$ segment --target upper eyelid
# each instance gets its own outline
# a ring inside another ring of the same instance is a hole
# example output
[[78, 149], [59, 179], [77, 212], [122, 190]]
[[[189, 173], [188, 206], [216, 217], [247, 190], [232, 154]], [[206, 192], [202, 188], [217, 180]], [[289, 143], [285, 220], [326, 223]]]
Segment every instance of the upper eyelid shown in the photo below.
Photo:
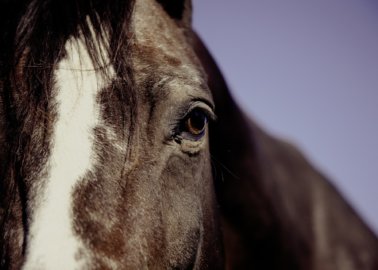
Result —
[[197, 109], [201, 109], [211, 121], [216, 121], [217, 119], [217, 117], [214, 111], [212, 104], [202, 99], [200, 100], [196, 99], [198, 100], [193, 100], [188, 108], [184, 117], [182, 118], [185, 119], [193, 110]]

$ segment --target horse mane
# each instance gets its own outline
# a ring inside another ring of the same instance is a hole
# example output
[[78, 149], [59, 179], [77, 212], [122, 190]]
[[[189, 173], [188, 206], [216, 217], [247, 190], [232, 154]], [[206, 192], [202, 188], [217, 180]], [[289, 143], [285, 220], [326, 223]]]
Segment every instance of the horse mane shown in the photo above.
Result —
[[[2, 50], [1, 55], [2, 64], [6, 63], [17, 64], [26, 48], [29, 47], [33, 55], [45, 58], [56, 58], [62, 50], [67, 39], [71, 36], [77, 36], [80, 31], [83, 35], [90, 55], [96, 61], [93, 48], [94, 44], [97, 40], [91, 40], [90, 29], [88, 22], [89, 19], [98, 38], [105, 39], [102, 32], [104, 28], [108, 31], [110, 39], [107, 50], [113, 61], [116, 59], [122, 48], [127, 47], [129, 31], [130, 29], [129, 24], [134, 1], [130, 0], [118, 0], [112, 1], [90, 0], [86, 1], [72, 0], [65, 1], [61, 0], [24, 0], [16, 1], [4, 0], [0, 2], [1, 32], [1, 46]], [[50, 64], [39, 59], [35, 59], [29, 64], [43, 65]], [[12, 62], [8, 61], [7, 56], [13, 57]]]
[[[110, 63], [106, 63], [112, 65], [115, 71], [124, 81], [123, 87], [132, 85], [131, 57], [128, 57], [132, 30], [130, 26], [131, 15], [134, 4], [134, 0], [118, 0], [112, 1], [90, 0], [86, 1], [74, 0], [20, 0], [16, 1], [8, 0], [0, 0], [0, 89], [5, 105], [8, 101], [13, 104], [21, 105], [20, 100], [23, 95], [28, 96], [24, 100], [28, 103], [21, 107], [30, 107], [31, 103], [41, 110], [47, 109], [39, 107], [49, 100], [52, 81], [52, 73], [54, 66], [65, 54], [64, 46], [69, 38], [82, 38], [95, 67], [104, 72], [108, 71], [103, 66], [103, 60], [97, 52], [96, 47], [99, 42], [104, 46]], [[20, 120], [25, 115], [19, 115], [10, 115], [12, 120]], [[28, 93], [23, 93], [19, 88], [23, 88]], [[122, 91], [126, 93], [132, 94], [131, 91]], [[15, 88], [15, 82], [19, 82]]]
[[[7, 0], [0, 0], [0, 49], [0, 86], [2, 85], [3, 102], [7, 103], [18, 104], [25, 108], [32, 104], [41, 111], [45, 111], [49, 99], [52, 81], [52, 73], [54, 66], [65, 54], [64, 45], [70, 37], [82, 38], [95, 67], [105, 73], [108, 69], [102, 68], [104, 61], [97, 52], [96, 47], [99, 42], [103, 45], [109, 60], [115, 71], [123, 80], [123, 89], [127, 88], [131, 90], [118, 93], [123, 101], [132, 100], [132, 82], [131, 59], [128, 52], [130, 46], [131, 34], [130, 20], [134, 4], [134, 0], [118, 0], [112, 1], [90, 0], [85, 1], [75, 0], [21, 0], [17, 1]], [[24, 115], [18, 115], [16, 111], [16, 119], [10, 119], [12, 123], [20, 119], [24, 119]], [[21, 80], [25, 87], [8, 85]], [[18, 97], [27, 96], [24, 100], [29, 104], [20, 104]], [[20, 88], [26, 89], [26, 93], [15, 93], [15, 91], [21, 92]], [[129, 94], [127, 98], [124, 93]]]

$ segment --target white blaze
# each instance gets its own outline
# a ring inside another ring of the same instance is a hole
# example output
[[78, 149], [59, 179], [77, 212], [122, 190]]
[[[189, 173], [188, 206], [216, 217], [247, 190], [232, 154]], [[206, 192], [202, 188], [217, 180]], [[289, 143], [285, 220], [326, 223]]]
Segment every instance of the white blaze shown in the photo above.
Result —
[[[44, 180], [41, 198], [37, 201], [35, 211], [32, 215], [27, 248], [26, 259], [23, 269], [77, 269], [83, 267], [86, 260], [78, 253], [82, 251], [83, 245], [73, 231], [73, 191], [75, 186], [93, 166], [94, 160], [93, 146], [94, 138], [93, 130], [99, 122], [99, 106], [96, 101], [99, 91], [105, 87], [105, 79], [94, 67], [83, 41], [79, 39], [69, 39], [66, 44], [67, 56], [59, 63], [55, 72], [56, 112], [57, 110], [56, 121], [53, 131], [51, 149], [51, 154], [46, 170], [48, 177]], [[97, 53], [105, 53], [100, 46]]]

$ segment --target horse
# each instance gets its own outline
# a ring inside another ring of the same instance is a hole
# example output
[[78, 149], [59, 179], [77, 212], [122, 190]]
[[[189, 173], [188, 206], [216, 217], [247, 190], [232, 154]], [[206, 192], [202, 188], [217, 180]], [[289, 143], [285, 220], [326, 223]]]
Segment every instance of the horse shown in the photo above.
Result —
[[192, 6], [190, 0], [65, 0], [0, 0], [0, 207], [0, 269], [315, 269], [357, 269], [367, 270], [378, 269], [378, 239], [326, 178], [311, 165], [295, 146], [265, 132], [246, 115], [233, 100], [227, 85], [209, 51], [191, 27]]

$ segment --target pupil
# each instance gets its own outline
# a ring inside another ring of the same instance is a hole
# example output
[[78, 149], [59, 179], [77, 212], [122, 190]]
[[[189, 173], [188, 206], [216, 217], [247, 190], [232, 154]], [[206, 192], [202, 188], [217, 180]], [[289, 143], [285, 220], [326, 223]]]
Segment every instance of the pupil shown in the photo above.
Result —
[[206, 116], [202, 113], [198, 111], [194, 111], [191, 117], [190, 118], [190, 123], [193, 129], [197, 131], [202, 131], [205, 126], [206, 122]]

